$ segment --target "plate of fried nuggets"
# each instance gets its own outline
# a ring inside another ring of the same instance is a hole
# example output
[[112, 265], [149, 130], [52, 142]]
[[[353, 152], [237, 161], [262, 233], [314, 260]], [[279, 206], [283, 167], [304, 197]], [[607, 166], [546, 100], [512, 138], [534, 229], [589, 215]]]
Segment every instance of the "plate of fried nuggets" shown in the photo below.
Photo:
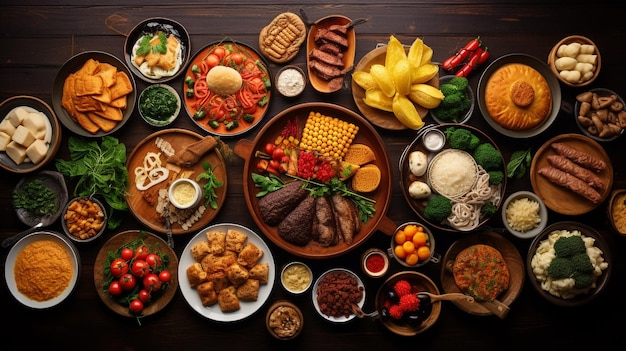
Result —
[[53, 89], [53, 107], [61, 122], [69, 129], [77, 134], [89, 137], [106, 135], [114, 132], [122, 126], [129, 118], [134, 108], [136, 97], [135, 82], [128, 68], [117, 58], [107, 53], [101, 52], [84, 52], [69, 59], [58, 72]]
[[271, 293], [275, 278], [275, 267], [273, 257], [267, 245], [256, 233], [246, 227], [235, 224], [217, 224], [203, 229], [191, 239], [184, 250], [179, 263], [180, 285], [181, 292], [188, 303], [196, 312], [209, 319], [222, 322], [231, 322], [241, 320], [255, 313], [265, 302]]

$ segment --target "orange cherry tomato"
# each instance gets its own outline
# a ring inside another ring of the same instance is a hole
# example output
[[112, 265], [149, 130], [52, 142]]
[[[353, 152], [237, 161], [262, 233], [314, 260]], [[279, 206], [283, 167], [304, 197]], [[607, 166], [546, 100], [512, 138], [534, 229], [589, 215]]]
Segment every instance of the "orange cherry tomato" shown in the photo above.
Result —
[[219, 56], [213, 53], [213, 54], [208, 55], [206, 59], [205, 60], [209, 69], [218, 65], [219, 65], [221, 60]]
[[226, 51], [223, 47], [219, 46], [213, 50], [212, 54], [216, 55], [221, 60], [222, 60], [226, 53]]

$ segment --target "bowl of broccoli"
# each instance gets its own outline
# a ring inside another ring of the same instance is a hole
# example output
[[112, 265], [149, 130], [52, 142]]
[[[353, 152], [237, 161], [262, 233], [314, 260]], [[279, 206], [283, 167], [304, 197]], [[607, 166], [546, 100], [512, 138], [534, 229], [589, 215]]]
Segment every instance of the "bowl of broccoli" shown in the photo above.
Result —
[[458, 123], [462, 124], [467, 122], [471, 118], [475, 105], [474, 93], [467, 78], [463, 77], [458, 77], [454, 75], [447, 75], [440, 78], [440, 91], [444, 94], [444, 98], [441, 102], [439, 106], [430, 111], [433, 118], [438, 124], [449, 123]]
[[564, 221], [550, 224], [534, 239], [529, 248], [527, 259], [527, 273], [531, 284], [539, 295], [551, 303], [560, 306], [577, 306], [589, 303], [600, 295], [607, 285], [611, 274], [612, 264], [611, 252], [605, 239], [598, 231], [584, 224], [572, 221]]

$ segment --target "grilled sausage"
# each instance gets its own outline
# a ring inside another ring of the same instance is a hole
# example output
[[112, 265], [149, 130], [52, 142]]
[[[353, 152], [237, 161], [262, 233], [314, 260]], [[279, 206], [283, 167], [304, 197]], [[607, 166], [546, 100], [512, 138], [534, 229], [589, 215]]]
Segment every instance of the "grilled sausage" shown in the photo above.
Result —
[[564, 156], [580, 165], [600, 171], [606, 168], [606, 164], [605, 162], [590, 154], [572, 147], [564, 143], [552, 143], [551, 146], [556, 152]]
[[551, 166], [546, 166], [538, 170], [538, 173], [542, 175], [552, 182], [558, 185], [566, 188], [584, 197], [594, 203], [598, 203], [601, 199], [601, 195], [596, 190], [580, 179], [570, 174]]
[[588, 169], [578, 165], [567, 158], [561, 155], [549, 155], [547, 158], [551, 165], [562, 171], [569, 173], [585, 182], [586, 183], [591, 186], [598, 189], [603, 189], [604, 183], [596, 174]]

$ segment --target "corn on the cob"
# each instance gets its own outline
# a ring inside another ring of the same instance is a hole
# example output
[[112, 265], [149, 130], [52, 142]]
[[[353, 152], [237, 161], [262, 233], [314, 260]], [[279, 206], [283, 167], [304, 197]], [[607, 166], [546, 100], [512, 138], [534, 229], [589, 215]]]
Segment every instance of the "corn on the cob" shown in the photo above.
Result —
[[325, 157], [332, 157], [336, 159], [342, 159], [345, 153], [353, 141], [359, 129], [358, 125], [341, 120], [337, 118], [323, 115], [318, 112], [311, 111], [308, 117], [303, 130], [300, 143], [300, 149], [308, 151], [314, 151]]

